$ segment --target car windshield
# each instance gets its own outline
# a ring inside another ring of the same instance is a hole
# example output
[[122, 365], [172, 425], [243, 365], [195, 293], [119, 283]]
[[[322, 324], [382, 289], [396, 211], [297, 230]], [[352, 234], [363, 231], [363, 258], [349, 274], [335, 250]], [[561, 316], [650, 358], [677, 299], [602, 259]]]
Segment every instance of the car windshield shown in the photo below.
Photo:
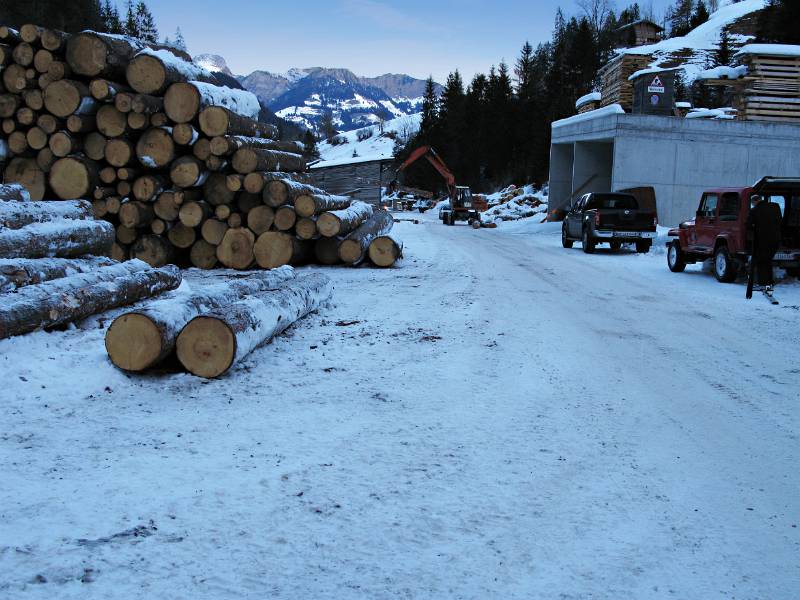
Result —
[[599, 209], [617, 209], [634, 210], [638, 209], [638, 204], [634, 196], [623, 194], [593, 194], [587, 203], [586, 210]]

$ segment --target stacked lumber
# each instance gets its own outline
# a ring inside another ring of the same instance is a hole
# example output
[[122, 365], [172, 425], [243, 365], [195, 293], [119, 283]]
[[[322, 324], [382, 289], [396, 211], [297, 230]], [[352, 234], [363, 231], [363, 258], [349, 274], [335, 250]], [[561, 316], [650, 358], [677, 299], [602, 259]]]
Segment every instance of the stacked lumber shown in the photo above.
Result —
[[738, 111], [739, 119], [756, 121], [800, 123], [800, 54], [797, 46], [786, 46], [787, 50], [782, 54], [779, 45], [764, 46], [763, 54], [759, 52], [757, 47], [746, 47], [737, 55], [742, 65], [747, 66], [747, 76], [735, 85], [734, 106]]
[[635, 72], [648, 68], [652, 60], [652, 55], [636, 54], [619, 54], [599, 71], [602, 87], [600, 104], [601, 108], [619, 103], [628, 113], [633, 109], [634, 85], [629, 79]]
[[181, 281], [180, 271], [174, 266], [156, 269], [139, 260], [120, 263], [107, 257], [114, 240], [114, 227], [108, 222], [95, 220], [91, 204], [85, 200], [63, 201], [32, 201], [16, 186], [0, 186], [0, 339], [65, 324], [114, 308], [124, 306], [178, 287]]
[[246, 278], [225, 280], [205, 287], [201, 291], [174, 292], [118, 317], [107, 330], [106, 347], [110, 359], [117, 367], [130, 372], [142, 372], [158, 365], [170, 356], [176, 355], [182, 365], [192, 374], [208, 378], [221, 376], [253, 350], [266, 342], [309, 313], [317, 310], [328, 301], [332, 292], [331, 280], [322, 274], [309, 274], [299, 278], [291, 267], [286, 266], [267, 272], [257, 272]]

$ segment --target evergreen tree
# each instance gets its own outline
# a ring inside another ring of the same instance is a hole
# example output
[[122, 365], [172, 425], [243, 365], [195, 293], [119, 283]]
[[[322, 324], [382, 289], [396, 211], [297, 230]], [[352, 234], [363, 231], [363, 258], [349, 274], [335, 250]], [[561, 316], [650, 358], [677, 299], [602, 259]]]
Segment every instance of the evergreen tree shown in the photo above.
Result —
[[126, 9], [126, 17], [124, 26], [125, 34], [136, 39], [140, 37], [140, 29], [136, 14], [136, 8], [133, 3], [133, 0], [127, 0]]
[[691, 31], [691, 23], [693, 12], [694, 4], [693, 0], [677, 0], [675, 5], [667, 12], [667, 19], [670, 25], [670, 37], [683, 37]]
[[320, 130], [325, 139], [329, 142], [336, 136], [338, 132], [335, 125], [332, 112], [330, 110], [326, 110], [322, 116], [319, 125]]
[[181, 31], [180, 27], [176, 27], [175, 36], [172, 45], [179, 50], [186, 52], [187, 50], [187, 46], [183, 35]]
[[104, 31], [114, 34], [121, 34], [125, 32], [116, 4], [111, 2], [111, 0], [105, 0], [100, 11]]
[[309, 130], [306, 130], [303, 137], [303, 156], [307, 158], [319, 158], [320, 154], [317, 145], [317, 140], [313, 133]]
[[158, 43], [158, 33], [154, 19], [144, 0], [140, 0], [136, 6], [135, 13], [135, 17], [139, 34], [137, 37], [144, 42], [154, 43]]
[[533, 91], [533, 83], [532, 79], [533, 73], [533, 48], [530, 43], [526, 41], [516, 62], [514, 71], [517, 83], [516, 93], [519, 98], [524, 101], [530, 101]]
[[621, 11], [618, 21], [618, 26], [623, 26], [641, 20], [641, 8], [637, 2]]
[[732, 61], [733, 55], [731, 47], [731, 41], [728, 29], [724, 27], [721, 32], [719, 44], [714, 57], [715, 66], [728, 66]]
[[420, 133], [424, 135], [432, 132], [437, 123], [438, 113], [438, 96], [437, 98], [435, 83], [431, 75], [426, 82], [426, 86], [423, 98], [421, 122], [420, 129]]
[[800, 29], [797, 25], [800, 21], [800, 3], [796, 0], [770, 0], [768, 6], [759, 14], [758, 37], [759, 41], [769, 43], [800, 44]]
[[709, 13], [703, 0], [699, 0], [690, 21], [691, 30], [701, 25], [709, 20]]

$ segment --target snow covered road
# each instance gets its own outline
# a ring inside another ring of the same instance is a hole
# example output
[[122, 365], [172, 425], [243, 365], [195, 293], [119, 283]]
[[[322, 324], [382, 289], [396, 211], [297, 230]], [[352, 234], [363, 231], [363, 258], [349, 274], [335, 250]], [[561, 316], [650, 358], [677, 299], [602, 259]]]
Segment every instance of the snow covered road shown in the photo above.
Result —
[[667, 271], [664, 256], [561, 249], [557, 227], [514, 225], [479, 231], [443, 226], [429, 215], [421, 225], [398, 224], [408, 249], [401, 269], [333, 269], [335, 306], [303, 322], [220, 380], [206, 382], [181, 373], [130, 377], [112, 368], [104, 354], [101, 330], [40, 333], [0, 342], [4, 387], [0, 394], [0, 598], [22, 598], [605, 598], [792, 599], [800, 588], [800, 359], [800, 284], [778, 287], [779, 308], [758, 297], [747, 303], [742, 285], [721, 285], [697, 266], [678, 276]]

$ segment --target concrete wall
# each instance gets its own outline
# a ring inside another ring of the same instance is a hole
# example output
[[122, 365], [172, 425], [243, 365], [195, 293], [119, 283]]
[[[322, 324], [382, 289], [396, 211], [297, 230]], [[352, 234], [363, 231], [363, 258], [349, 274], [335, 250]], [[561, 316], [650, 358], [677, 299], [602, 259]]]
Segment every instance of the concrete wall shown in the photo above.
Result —
[[[750, 185], [765, 175], [782, 176], [800, 176], [800, 126], [740, 121], [715, 121], [639, 115], [619, 115], [613, 114], [587, 120], [566, 121], [553, 126], [553, 144], [562, 147], [561, 156], [567, 156], [563, 146], [575, 144], [575, 169], [583, 169], [578, 160], [592, 161], [591, 145], [579, 151], [581, 145], [607, 137], [615, 142], [611, 186], [613, 190], [642, 186], [655, 187], [660, 223], [671, 226], [694, 216], [702, 191], [712, 187], [734, 187]], [[560, 180], [566, 167], [562, 159], [551, 171], [551, 177]], [[599, 182], [596, 188], [585, 191], [605, 191]]]
[[572, 178], [574, 158], [574, 143], [568, 143], [566, 144], [554, 144], [551, 146], [550, 159], [550, 211], [565, 204], [569, 201], [572, 190]]

